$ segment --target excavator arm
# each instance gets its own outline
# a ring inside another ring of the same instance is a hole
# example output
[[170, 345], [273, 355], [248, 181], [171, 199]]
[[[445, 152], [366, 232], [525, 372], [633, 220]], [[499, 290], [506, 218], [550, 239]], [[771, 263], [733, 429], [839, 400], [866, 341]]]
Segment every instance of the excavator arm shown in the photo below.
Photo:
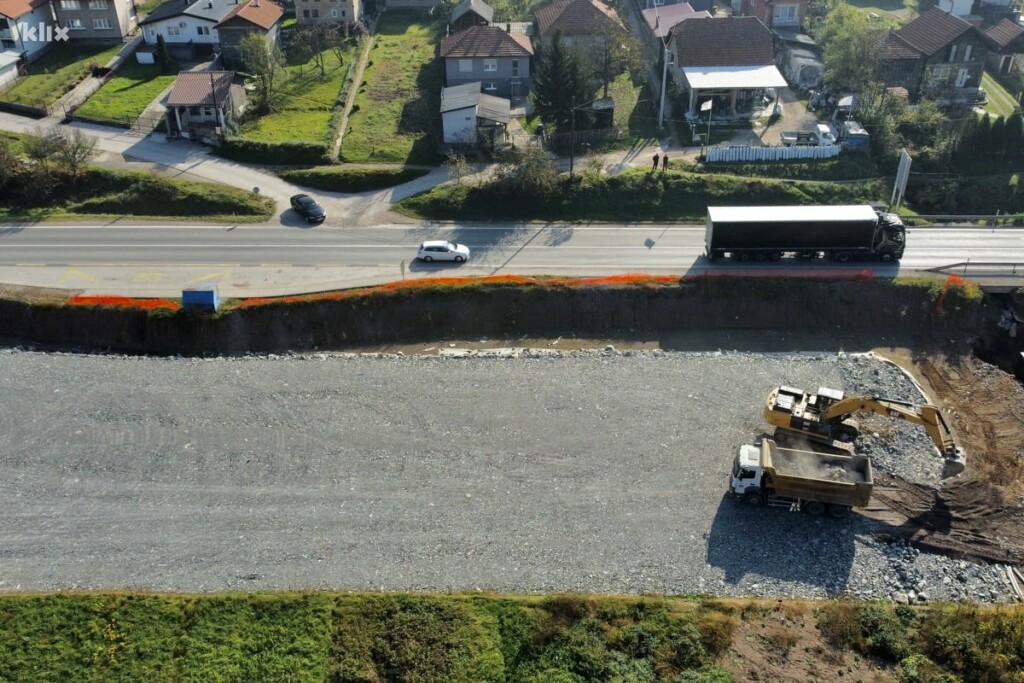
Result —
[[776, 389], [769, 395], [765, 408], [765, 418], [778, 428], [820, 441], [851, 440], [856, 436], [856, 423], [848, 418], [859, 412], [870, 412], [894, 419], [900, 419], [922, 426], [945, 459], [944, 477], [954, 476], [963, 472], [966, 466], [966, 455], [956, 443], [942, 413], [936, 406], [929, 404], [920, 405], [897, 400], [871, 396], [845, 397], [841, 392], [823, 388], [816, 394], [807, 394], [798, 389], [783, 386]]

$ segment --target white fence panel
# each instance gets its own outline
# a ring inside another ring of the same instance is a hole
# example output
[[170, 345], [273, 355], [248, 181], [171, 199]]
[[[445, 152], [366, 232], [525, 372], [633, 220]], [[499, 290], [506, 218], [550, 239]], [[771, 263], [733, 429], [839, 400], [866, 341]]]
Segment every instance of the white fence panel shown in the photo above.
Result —
[[777, 161], [799, 159], [818, 159], [833, 158], [839, 155], [842, 146], [836, 145], [815, 147], [807, 146], [798, 146], [786, 147], [782, 146], [768, 147], [740, 146], [721, 146], [708, 148], [706, 161], [709, 163], [722, 162]]

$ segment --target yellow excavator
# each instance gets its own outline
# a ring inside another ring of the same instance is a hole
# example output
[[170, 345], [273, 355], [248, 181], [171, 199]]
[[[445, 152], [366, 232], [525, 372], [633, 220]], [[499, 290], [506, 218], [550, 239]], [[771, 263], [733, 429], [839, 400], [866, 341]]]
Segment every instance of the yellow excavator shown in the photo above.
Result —
[[962, 473], [966, 467], [966, 454], [956, 443], [940, 409], [932, 404], [919, 405], [908, 402], [873, 396], [846, 396], [840, 391], [821, 387], [816, 394], [809, 394], [796, 388], [781, 385], [769, 394], [764, 411], [765, 420], [776, 428], [776, 434], [820, 443], [836, 451], [852, 451], [852, 443], [859, 435], [859, 425], [851, 418], [855, 413], [866, 411], [923, 426], [945, 460], [943, 477], [951, 477]]

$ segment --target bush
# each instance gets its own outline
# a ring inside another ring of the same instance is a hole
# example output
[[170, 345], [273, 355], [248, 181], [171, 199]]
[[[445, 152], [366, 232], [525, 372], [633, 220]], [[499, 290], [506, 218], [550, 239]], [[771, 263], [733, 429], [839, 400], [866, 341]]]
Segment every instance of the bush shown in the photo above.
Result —
[[291, 165], [316, 165], [330, 162], [328, 148], [322, 144], [292, 142], [288, 143], [272, 143], [236, 138], [225, 139], [224, 144], [216, 149], [216, 153], [223, 157], [246, 163]]
[[278, 175], [284, 179], [302, 186], [329, 191], [355, 193], [375, 190], [396, 186], [427, 174], [428, 170], [403, 168], [399, 169], [384, 169], [324, 167], [282, 171]]

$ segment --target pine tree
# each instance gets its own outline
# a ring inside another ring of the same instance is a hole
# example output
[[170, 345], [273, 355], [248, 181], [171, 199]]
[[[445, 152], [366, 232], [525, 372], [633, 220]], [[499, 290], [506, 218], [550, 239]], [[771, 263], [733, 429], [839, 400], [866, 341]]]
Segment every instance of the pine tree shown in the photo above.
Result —
[[1024, 121], [1019, 113], [1014, 112], [1007, 120], [1005, 130], [1005, 153], [1008, 158], [1019, 158], [1024, 152]]
[[568, 132], [572, 127], [575, 108], [575, 129], [589, 128], [591, 124], [591, 113], [583, 108], [590, 104], [593, 99], [593, 90], [590, 76], [579, 50], [562, 43], [560, 31], [556, 31], [552, 37], [551, 42], [542, 49], [532, 86], [532, 96], [535, 108], [544, 123], [553, 126], [560, 132]]
[[1006, 151], [1007, 133], [1006, 119], [1002, 116], [998, 116], [992, 123], [989, 138], [989, 151], [991, 156], [998, 157], [1004, 156]]
[[169, 49], [162, 34], [158, 34], [156, 51], [157, 61], [160, 68], [163, 73], [170, 73], [173, 67], [173, 63], [169, 51]]

